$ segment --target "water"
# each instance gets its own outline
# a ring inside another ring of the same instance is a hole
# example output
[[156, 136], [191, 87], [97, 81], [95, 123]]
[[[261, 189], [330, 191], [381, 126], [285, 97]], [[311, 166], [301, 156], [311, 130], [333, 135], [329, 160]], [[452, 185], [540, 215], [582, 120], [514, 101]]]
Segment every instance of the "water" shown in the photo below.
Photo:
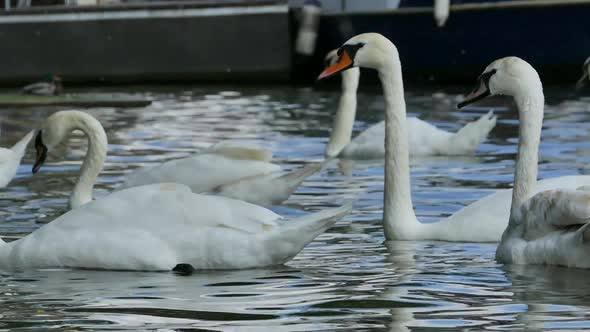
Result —
[[[447, 330], [581, 329], [590, 327], [590, 271], [549, 267], [501, 266], [494, 261], [495, 244], [448, 243], [425, 241], [383, 243], [382, 219], [383, 171], [382, 161], [331, 164], [325, 171], [312, 177], [278, 212], [288, 216], [314, 211], [357, 197], [354, 212], [314, 241], [285, 266], [243, 271], [203, 272], [187, 276], [164, 273], [47, 270], [0, 274], [0, 330], [140, 330], [153, 329], [187, 331], [219, 330], [276, 331], [343, 330], [421, 331], [436, 328]], [[106, 126], [109, 140], [109, 158], [94, 195], [105, 196], [133, 169], [181, 157], [226, 138], [263, 144], [275, 151], [275, 160], [287, 169], [300, 166], [305, 162], [321, 160], [338, 94], [291, 88], [186, 88], [140, 91], [155, 101], [150, 107], [139, 109], [88, 109]], [[495, 189], [508, 187], [512, 180], [517, 128], [515, 113], [506, 108], [498, 108], [499, 122], [491, 137], [473, 157], [451, 158], [438, 157], [412, 161], [412, 187], [416, 212], [422, 221], [434, 222]], [[26, 235], [63, 213], [85, 149], [85, 138], [75, 134], [68, 145], [52, 157], [40, 173], [31, 178], [32, 147], [11, 186], [0, 192], [0, 234], [16, 237]], [[590, 99], [576, 99], [560, 92], [549, 95], [541, 151], [540, 177], [589, 173], [590, 157]], [[422, 91], [408, 93], [408, 112], [452, 131], [485, 112], [454, 110], [458, 92], [471, 89], [465, 86], [445, 94]], [[56, 109], [1, 110], [2, 145], [11, 144]], [[359, 96], [360, 109], [356, 132], [383, 118], [383, 99], [376, 94], [366, 92]]]

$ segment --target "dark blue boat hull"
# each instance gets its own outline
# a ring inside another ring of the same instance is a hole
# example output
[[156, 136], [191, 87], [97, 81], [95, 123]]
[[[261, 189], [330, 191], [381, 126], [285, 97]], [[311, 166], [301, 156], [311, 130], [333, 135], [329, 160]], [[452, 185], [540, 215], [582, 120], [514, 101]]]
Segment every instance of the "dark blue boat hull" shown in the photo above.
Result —
[[537, 68], [544, 82], [574, 83], [581, 74], [581, 65], [590, 53], [590, 1], [582, 3], [559, 3], [544, 6], [534, 5], [489, 7], [473, 6], [458, 9], [453, 7], [446, 25], [440, 29], [436, 26], [430, 9], [365, 13], [326, 15], [322, 17], [313, 72], [318, 73], [322, 66], [323, 56], [330, 50], [339, 46], [350, 37], [365, 32], [377, 32], [386, 36], [396, 44], [401, 56], [405, 80], [412, 82], [471, 83], [493, 59], [514, 55], [527, 60]]

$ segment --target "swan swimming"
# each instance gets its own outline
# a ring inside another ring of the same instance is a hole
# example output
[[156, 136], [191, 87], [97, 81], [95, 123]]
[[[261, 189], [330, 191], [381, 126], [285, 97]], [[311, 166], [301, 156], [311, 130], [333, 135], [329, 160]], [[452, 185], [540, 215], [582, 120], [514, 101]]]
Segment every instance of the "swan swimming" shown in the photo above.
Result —
[[[498, 242], [508, 223], [512, 193], [511, 189], [500, 190], [468, 205], [447, 218], [435, 223], [420, 223], [416, 217], [412, 203], [410, 181], [408, 133], [401, 64], [397, 49], [394, 44], [382, 35], [375, 33], [364, 33], [351, 38], [338, 51], [339, 58], [337, 63], [324, 70], [317, 79], [322, 79], [353, 67], [362, 67], [376, 69], [382, 82], [385, 99], [385, 126], [386, 130], [385, 145], [384, 232], [387, 240], [432, 240], [474, 242]], [[563, 187], [576, 188], [581, 185], [590, 185], [590, 176], [566, 176], [538, 181], [534, 192]]]
[[[351, 204], [310, 214], [287, 221], [268, 209], [245, 202], [224, 197], [194, 194], [186, 184], [162, 183], [125, 189], [75, 208], [23, 238], [10, 243], [0, 242], [0, 270], [21, 270], [35, 268], [66, 267], [94, 269], [123, 270], [168, 271], [180, 266], [190, 266], [194, 269], [240, 269], [261, 267], [285, 263], [293, 257], [318, 235], [351, 211]], [[37, 158], [32, 172], [39, 171], [49, 151], [76, 129], [83, 131], [88, 139], [88, 149], [72, 199], [91, 198], [92, 187], [106, 157], [107, 139], [101, 124], [89, 114], [77, 111], [61, 111], [51, 115], [36, 136], [35, 143]]]
[[10, 148], [0, 148], [0, 188], [6, 187], [16, 174], [19, 166], [24, 155], [26, 151], [26, 148], [34, 135], [35, 131], [33, 130], [28, 133]]
[[558, 265], [567, 267], [590, 268], [590, 194], [589, 187], [573, 188], [559, 188], [535, 193], [533, 189], [537, 178], [538, 156], [544, 109], [544, 99], [542, 83], [536, 70], [524, 60], [516, 57], [507, 57], [492, 62], [479, 77], [477, 88], [458, 105], [461, 107], [492, 95], [508, 95], [513, 97], [517, 104], [520, 121], [518, 151], [516, 159], [514, 187], [508, 223], [496, 252], [496, 260], [501, 263]]
[[318, 171], [324, 166], [326, 162], [313, 163], [285, 174], [280, 173], [281, 167], [270, 162], [272, 156], [271, 152], [261, 148], [240, 146], [230, 142], [222, 142], [203, 151], [185, 158], [168, 161], [153, 167], [144, 168], [129, 174], [124, 182], [117, 190], [143, 185], [165, 182], [181, 183], [187, 185], [195, 193], [211, 193], [240, 200], [267, 207], [280, 204], [290, 196], [304, 180]]
[[[341, 72], [342, 82], [341, 95], [330, 138], [325, 151], [326, 157], [338, 157], [350, 159], [370, 159], [383, 158], [385, 154], [384, 140], [385, 136], [385, 120], [370, 127], [361, 133], [351, 141], [351, 136], [357, 108], [357, 91], [361, 69], [354, 67]], [[456, 133], [448, 132], [416, 117], [407, 117], [407, 123], [410, 155], [415, 156], [442, 155], [463, 155], [473, 153], [476, 149], [487, 137], [496, 124], [496, 118], [491, 111], [475, 121], [467, 124]], [[332, 50], [325, 58], [327, 66], [335, 64], [338, 59], [337, 50]]]

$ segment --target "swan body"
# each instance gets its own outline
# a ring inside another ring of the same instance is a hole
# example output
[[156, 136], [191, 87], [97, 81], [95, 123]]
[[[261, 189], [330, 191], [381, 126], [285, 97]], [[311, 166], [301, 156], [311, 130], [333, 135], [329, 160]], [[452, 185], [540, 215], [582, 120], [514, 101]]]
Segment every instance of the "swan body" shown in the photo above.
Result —
[[34, 135], [34, 131], [31, 131], [10, 148], [0, 148], [0, 188], [6, 187], [16, 174], [21, 161], [25, 153], [28, 144]]
[[117, 192], [68, 212], [22, 239], [9, 243], [0, 244], [0, 268], [11, 270], [35, 268], [64, 267], [119, 270], [168, 271], [180, 264], [189, 264], [196, 269], [243, 269], [282, 264], [294, 257], [306, 245], [344, 215], [350, 211], [350, 206], [328, 210], [291, 220], [285, 220], [268, 209], [244, 202], [223, 197], [194, 194], [186, 185], [166, 183], [131, 188]]
[[[22, 239], [9, 243], [0, 242], [0, 269], [19, 270], [33, 268], [68, 267], [94, 269], [168, 271], [180, 264], [189, 264], [195, 269], [234, 269], [251, 268], [281, 264], [292, 258], [307, 244], [350, 211], [350, 205], [323, 211], [287, 221], [268, 209], [245, 202], [224, 197], [194, 194], [186, 184], [162, 183], [125, 189], [73, 209]], [[38, 155], [35, 170], [39, 169], [48, 150], [66, 136], [66, 131], [76, 127], [85, 131], [100, 124], [88, 114], [74, 111], [63, 111], [51, 116], [36, 140]], [[94, 147], [107, 142], [89, 138], [89, 153], [104, 150]], [[93, 167], [86, 158], [82, 172], [93, 173]]]
[[[325, 151], [326, 157], [338, 157], [350, 159], [376, 159], [385, 157], [385, 121], [381, 121], [365, 130], [351, 141], [352, 130], [355, 118], [357, 102], [356, 97], [360, 73], [359, 68], [351, 68], [342, 72], [342, 91], [330, 139]], [[409, 151], [412, 156], [445, 155], [460, 155], [471, 154], [487, 137], [489, 133], [496, 125], [496, 119], [492, 111], [473, 122], [467, 124], [455, 133], [448, 132], [416, 117], [407, 117]], [[335, 63], [338, 58], [334, 49], [326, 57], [326, 63], [330, 65]]]
[[[473, 153], [479, 144], [483, 142], [496, 123], [496, 118], [491, 111], [475, 121], [467, 124], [456, 133], [447, 132], [427, 122], [415, 117], [407, 117], [407, 124], [409, 136], [410, 154], [414, 156], [445, 155], [462, 155]], [[385, 155], [385, 148], [383, 143], [385, 138], [385, 122], [381, 121], [365, 130], [344, 147], [338, 155], [340, 158], [357, 159], [372, 159], [383, 158]]]
[[[525, 61], [516, 57], [509, 57], [493, 61], [480, 76], [478, 86], [460, 106], [482, 99], [490, 95], [508, 95], [514, 98], [518, 107], [520, 121], [518, 151], [516, 160], [514, 186], [508, 223], [496, 252], [496, 260], [501, 263], [559, 265], [569, 267], [590, 268], [590, 230], [587, 226], [590, 222], [590, 187], [586, 185], [578, 188], [570, 188], [564, 187], [569, 182], [558, 178], [560, 187], [538, 192], [534, 190], [537, 183], [538, 159], [544, 108], [544, 95], [541, 81], [535, 69]], [[584, 184], [579, 180], [578, 185]]]
[[141, 169], [130, 174], [119, 189], [149, 184], [168, 182], [181, 183], [190, 187], [193, 192], [198, 193], [212, 192], [216, 194], [241, 200], [266, 207], [279, 204], [286, 200], [306, 178], [317, 172], [323, 167], [324, 163], [311, 164], [285, 174], [280, 173], [280, 166], [269, 162], [272, 157], [271, 153], [264, 149], [234, 145], [230, 143], [223, 143], [214, 146], [202, 152], [185, 158], [169, 161], [153, 167]]
[[[411, 198], [410, 185], [409, 152], [409, 137], [406, 116], [401, 65], [397, 49], [387, 38], [375, 33], [364, 33], [356, 36], [347, 41], [340, 49], [338, 62], [324, 70], [318, 78], [322, 79], [352, 67], [364, 67], [376, 69], [382, 82], [386, 105], [385, 128], [385, 178], [384, 211], [384, 232], [387, 240], [433, 240], [471, 242], [498, 242], [507, 226], [510, 212], [512, 189], [500, 190], [465, 207], [447, 218], [435, 223], [420, 223], [414, 212]], [[572, 188], [582, 185], [590, 185], [590, 176], [568, 176], [540, 181], [537, 186], [532, 186], [531, 190], [545, 190], [564, 186]]]

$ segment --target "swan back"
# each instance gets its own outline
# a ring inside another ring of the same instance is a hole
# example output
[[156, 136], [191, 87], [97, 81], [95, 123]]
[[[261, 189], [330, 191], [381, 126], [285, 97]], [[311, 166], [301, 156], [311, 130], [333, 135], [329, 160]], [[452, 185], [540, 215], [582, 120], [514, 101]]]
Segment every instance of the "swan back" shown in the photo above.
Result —
[[590, 192], [584, 190], [564, 189], [557, 189], [540, 192], [522, 204], [518, 212], [512, 214], [509, 226], [503, 237], [496, 253], [497, 261], [505, 263], [528, 264], [545, 264], [584, 268], [590, 268], [590, 257], [588, 253], [590, 242]]

